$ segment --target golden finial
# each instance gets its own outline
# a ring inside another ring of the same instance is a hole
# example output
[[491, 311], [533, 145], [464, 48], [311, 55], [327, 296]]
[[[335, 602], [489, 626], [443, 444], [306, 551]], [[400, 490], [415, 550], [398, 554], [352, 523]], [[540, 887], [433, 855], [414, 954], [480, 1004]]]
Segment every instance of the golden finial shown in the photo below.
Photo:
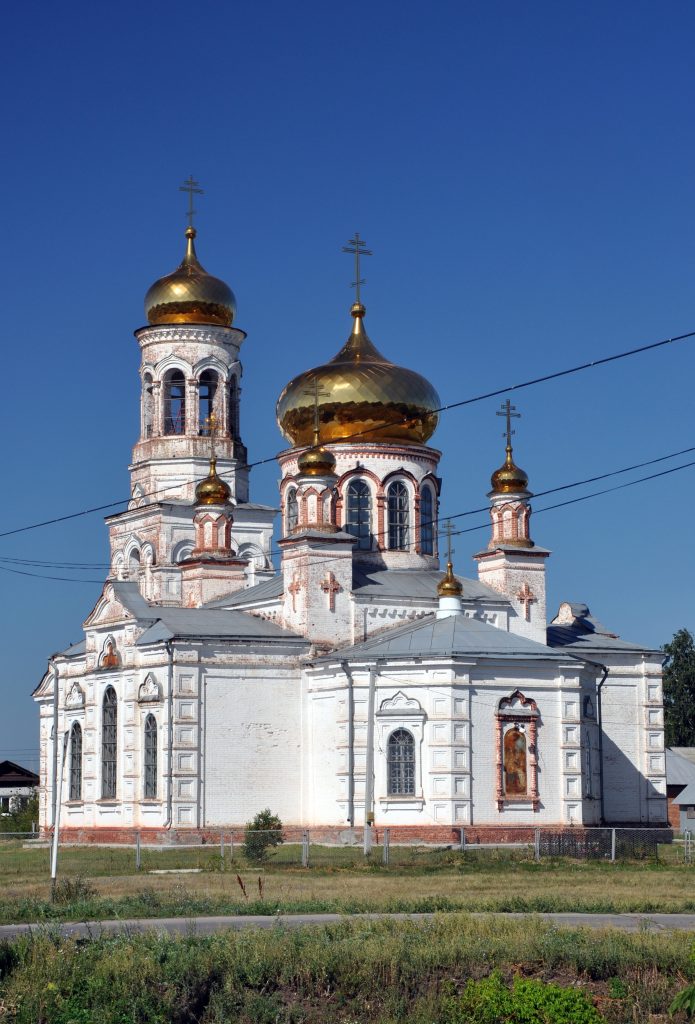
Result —
[[504, 465], [494, 472], [491, 479], [492, 491], [499, 494], [514, 493], [527, 490], [528, 478], [524, 471], [515, 464], [512, 457], [513, 451], [511, 439], [515, 432], [511, 428], [511, 419], [522, 417], [508, 398], [495, 415], [506, 417], [506, 427], [503, 435], [506, 439], [506, 455]]
[[452, 558], [454, 551], [451, 544], [453, 532], [453, 526], [451, 520], [447, 520], [445, 528], [447, 535], [447, 567], [445, 576], [439, 583], [437, 587], [437, 592], [440, 597], [461, 597], [463, 589], [461, 583], [454, 577]]

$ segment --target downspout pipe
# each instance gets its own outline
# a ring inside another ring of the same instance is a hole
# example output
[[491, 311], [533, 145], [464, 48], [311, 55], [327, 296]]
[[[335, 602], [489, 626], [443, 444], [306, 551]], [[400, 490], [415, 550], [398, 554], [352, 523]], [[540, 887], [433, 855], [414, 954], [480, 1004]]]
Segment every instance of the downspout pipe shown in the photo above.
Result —
[[52, 780], [53, 784], [52, 803], [52, 817], [51, 824], [55, 829], [57, 818], [57, 814], [58, 794], [57, 790], [58, 768], [58, 722], [59, 700], [59, 672], [52, 657], [49, 660], [49, 670], [53, 670], [53, 721], [52, 738], [53, 742], [52, 757]]
[[173, 642], [170, 638], [165, 644], [168, 656], [167, 681], [168, 725], [168, 737], [167, 741], [168, 749], [166, 792], [167, 816], [163, 827], [171, 830], [173, 811]]
[[354, 828], [355, 822], [354, 801], [355, 789], [354, 766], [354, 683], [351, 671], [347, 662], [343, 660], [339, 665], [346, 676], [348, 685], [348, 719], [347, 724], [348, 746], [348, 819], [351, 828]]

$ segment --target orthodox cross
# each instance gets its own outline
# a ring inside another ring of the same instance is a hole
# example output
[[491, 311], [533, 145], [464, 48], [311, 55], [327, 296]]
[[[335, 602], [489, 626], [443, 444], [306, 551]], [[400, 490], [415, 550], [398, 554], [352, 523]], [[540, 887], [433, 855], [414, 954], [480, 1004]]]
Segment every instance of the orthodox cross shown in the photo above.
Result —
[[447, 562], [452, 563], [452, 556], [455, 552], [455, 550], [452, 546], [451, 542], [454, 530], [451, 520], [447, 520], [444, 528], [447, 535]]
[[356, 291], [356, 303], [360, 304], [360, 286], [365, 283], [365, 279], [360, 279], [360, 256], [370, 256], [373, 254], [371, 250], [366, 249], [366, 242], [360, 238], [359, 234], [357, 231], [354, 237], [348, 241], [347, 245], [342, 248], [342, 252], [354, 255], [355, 261], [355, 281], [351, 283], [351, 287], [355, 287]]
[[323, 592], [327, 594], [329, 609], [331, 612], [335, 611], [335, 594], [339, 592], [341, 588], [332, 572], [328, 572], [325, 580], [321, 582], [320, 586]]
[[204, 192], [199, 186], [199, 182], [194, 180], [191, 175], [189, 179], [185, 180], [183, 185], [179, 187], [179, 191], [188, 192], [189, 196], [189, 202], [187, 214], [189, 225], [189, 227], [193, 227], [193, 218], [195, 211], [193, 205], [193, 198], [194, 194], [204, 194]]
[[502, 403], [501, 410], [496, 413], [496, 415], [506, 417], [506, 429], [503, 436], [506, 436], [507, 443], [507, 447], [511, 449], [511, 439], [515, 432], [511, 428], [511, 418], [521, 418], [521, 414], [516, 411], [516, 407], [512, 405], [510, 399], [508, 399]]
[[518, 601], [524, 605], [524, 613], [526, 621], [530, 621], [530, 605], [537, 600], [535, 596], [528, 586], [528, 582], [524, 582], [522, 588], [517, 592], [516, 597]]
[[211, 460], [215, 459], [215, 434], [217, 430], [217, 415], [213, 412], [204, 419], [204, 428], [208, 433], [210, 437], [210, 456]]
[[295, 574], [290, 585], [288, 587], [288, 592], [290, 593], [292, 600], [292, 608], [293, 612], [296, 612], [296, 596], [301, 590], [301, 585], [297, 575]]
[[318, 379], [315, 379], [312, 385], [305, 389], [303, 393], [313, 399], [314, 410], [313, 421], [313, 427], [314, 437], [313, 441], [314, 447], [318, 447], [320, 443], [319, 430], [319, 399], [329, 397], [330, 393], [326, 388], [322, 387]]

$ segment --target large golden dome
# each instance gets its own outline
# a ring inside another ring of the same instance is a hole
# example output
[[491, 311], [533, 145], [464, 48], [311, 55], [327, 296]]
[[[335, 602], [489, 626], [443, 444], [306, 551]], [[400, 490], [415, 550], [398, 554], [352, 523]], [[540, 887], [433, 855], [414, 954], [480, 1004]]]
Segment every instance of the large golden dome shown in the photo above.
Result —
[[406, 442], [425, 443], [435, 431], [438, 421], [439, 396], [433, 386], [418, 373], [391, 363], [380, 354], [364, 331], [365, 306], [355, 302], [351, 311], [354, 321], [353, 331], [343, 348], [330, 362], [305, 372], [290, 382], [279, 397], [276, 411], [277, 421], [282, 433], [295, 446], [312, 445], [314, 436], [315, 401], [317, 396], [321, 443], [349, 440], [372, 442]]
[[145, 312], [150, 324], [192, 323], [231, 326], [236, 312], [236, 300], [231, 288], [223, 281], [207, 273], [198, 261], [194, 244], [196, 232], [192, 226], [186, 229], [187, 247], [183, 261], [173, 273], [161, 278], [151, 286], [145, 298]]

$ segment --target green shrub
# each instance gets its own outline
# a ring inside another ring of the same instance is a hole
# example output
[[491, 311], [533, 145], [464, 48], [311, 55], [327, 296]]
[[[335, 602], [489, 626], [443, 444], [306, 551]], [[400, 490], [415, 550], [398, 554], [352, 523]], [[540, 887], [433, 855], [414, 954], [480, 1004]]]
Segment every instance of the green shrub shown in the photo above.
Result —
[[243, 853], [247, 860], [258, 863], [266, 861], [270, 849], [275, 847], [283, 842], [282, 830], [283, 826], [281, 820], [267, 808], [255, 816], [253, 820], [246, 825], [245, 838], [243, 845]]
[[446, 998], [443, 1003], [442, 1024], [596, 1024], [603, 1019], [583, 993], [575, 989], [565, 989], [553, 983], [516, 978], [511, 989], [505, 985], [499, 972], [495, 971], [487, 978], [477, 981], [468, 981], [461, 996]]

